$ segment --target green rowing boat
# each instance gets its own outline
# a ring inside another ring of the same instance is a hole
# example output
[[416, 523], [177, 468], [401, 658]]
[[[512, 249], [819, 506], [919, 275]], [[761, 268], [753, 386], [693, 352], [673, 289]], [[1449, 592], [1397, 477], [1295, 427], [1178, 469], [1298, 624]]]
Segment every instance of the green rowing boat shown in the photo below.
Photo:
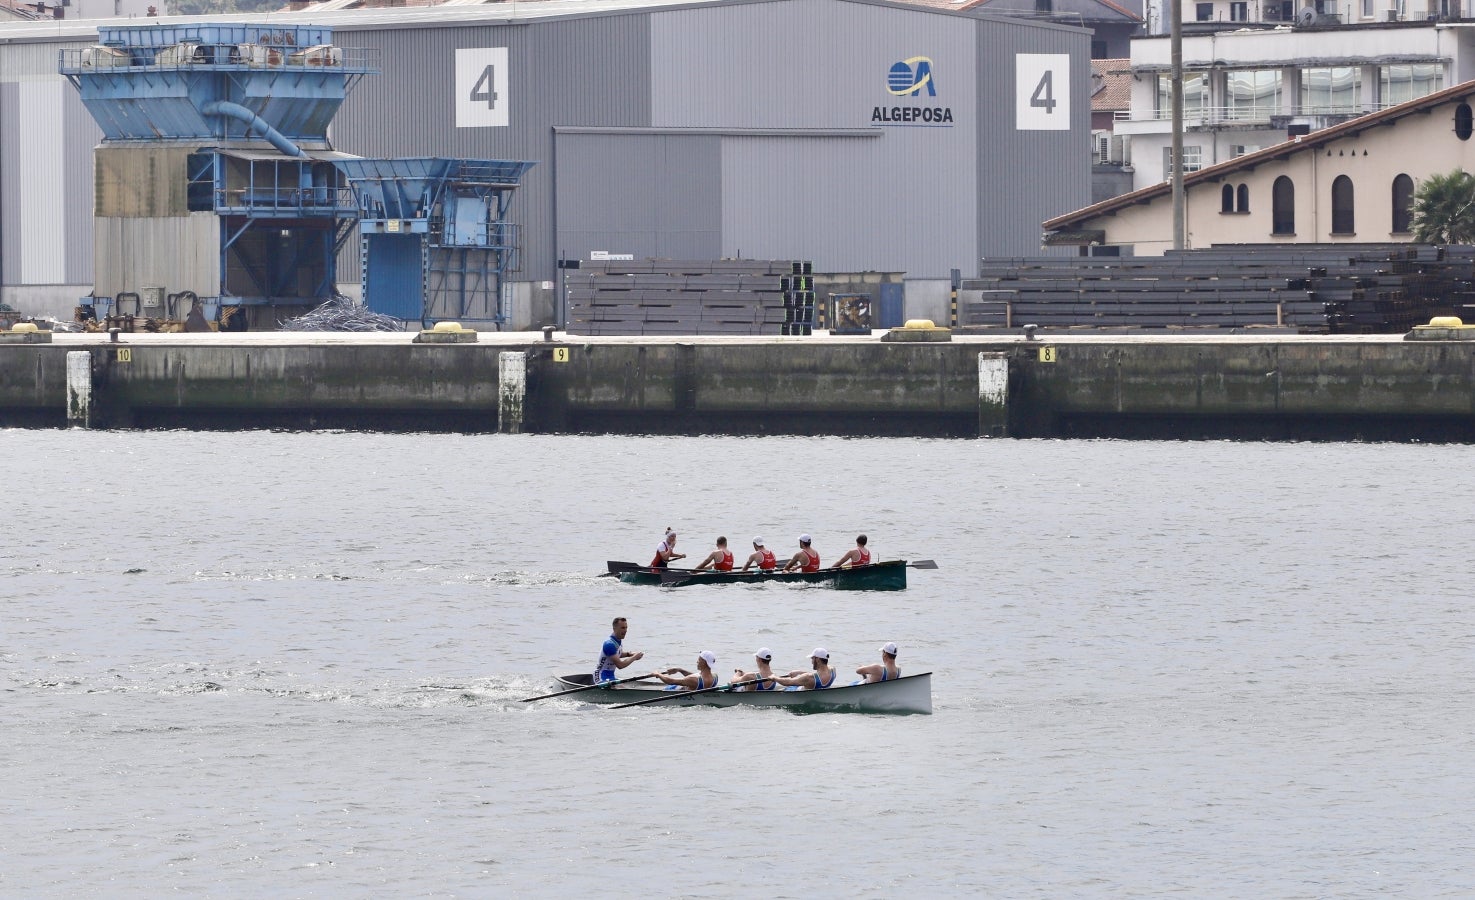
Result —
[[937, 568], [936, 563], [930, 560], [911, 562], [896, 559], [859, 567], [822, 569], [816, 572], [736, 572], [699, 571], [688, 569], [654, 569], [633, 563], [608, 561], [608, 574], [617, 576], [623, 583], [682, 587], [697, 585], [788, 583], [819, 585], [841, 590], [895, 591], [907, 588], [907, 568]]

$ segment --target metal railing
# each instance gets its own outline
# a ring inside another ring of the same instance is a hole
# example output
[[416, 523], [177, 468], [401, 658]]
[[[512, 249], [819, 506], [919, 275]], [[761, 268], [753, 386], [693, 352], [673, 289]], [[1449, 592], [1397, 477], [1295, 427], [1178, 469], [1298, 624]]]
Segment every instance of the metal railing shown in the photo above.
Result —
[[335, 71], [351, 73], [378, 73], [381, 69], [379, 48], [297, 48], [256, 45], [172, 45], [154, 48], [117, 48], [102, 46], [58, 50], [58, 70], [63, 75], [101, 74], [110, 72], [239, 69], [249, 70], [272, 69]]
[[267, 212], [309, 214], [357, 212], [358, 206], [352, 190], [345, 188], [325, 187], [278, 188], [260, 187], [215, 189], [215, 211]]
[[[1288, 111], [1278, 107], [1202, 107], [1184, 111], [1183, 122], [1189, 127], [1226, 124], [1271, 125], [1273, 119], [1315, 117], [1353, 118], [1390, 107], [1392, 103], [1359, 103], [1350, 105], [1297, 106]], [[1171, 110], [1119, 110], [1114, 112], [1114, 121], [1142, 122], [1171, 122]]]

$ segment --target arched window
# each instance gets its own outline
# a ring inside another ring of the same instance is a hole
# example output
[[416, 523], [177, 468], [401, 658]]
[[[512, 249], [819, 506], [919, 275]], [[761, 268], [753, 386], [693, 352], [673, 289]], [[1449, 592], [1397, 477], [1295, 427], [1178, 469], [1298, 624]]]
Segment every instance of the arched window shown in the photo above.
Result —
[[1454, 119], [1456, 137], [1463, 141], [1469, 140], [1475, 130], [1475, 114], [1472, 114], [1472, 107], [1467, 103], [1461, 103], [1456, 107]]
[[1288, 176], [1278, 176], [1272, 185], [1272, 233], [1279, 235], [1295, 235], [1294, 184]]
[[1332, 234], [1349, 235], [1355, 233], [1354, 208], [1354, 190], [1352, 181], [1347, 175], [1340, 175], [1333, 181], [1331, 190], [1332, 206]]
[[1414, 193], [1414, 182], [1408, 174], [1398, 174], [1392, 182], [1392, 233], [1406, 233], [1411, 231], [1412, 205]]
[[1230, 213], [1234, 211], [1234, 187], [1230, 184], [1225, 184], [1221, 190], [1221, 213]]
[[1237, 197], [1236, 210], [1241, 213], [1247, 213], [1250, 211], [1249, 202], [1249, 189], [1247, 184], [1239, 184], [1237, 191]]

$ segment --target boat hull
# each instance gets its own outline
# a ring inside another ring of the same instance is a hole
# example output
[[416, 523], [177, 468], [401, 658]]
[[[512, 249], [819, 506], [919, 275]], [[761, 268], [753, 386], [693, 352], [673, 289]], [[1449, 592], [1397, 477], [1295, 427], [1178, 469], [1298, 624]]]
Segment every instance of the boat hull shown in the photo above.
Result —
[[[781, 707], [797, 713], [850, 712], [889, 714], [928, 714], [932, 712], [930, 673], [920, 673], [885, 682], [846, 685], [819, 691], [786, 690], [767, 692], [735, 691], [717, 691], [681, 696], [681, 691], [650, 682], [633, 682], [571, 694], [570, 698], [598, 704], [630, 703], [666, 695], [673, 697], [647, 706], [707, 706], [730, 707], [738, 706]], [[592, 676], [587, 673], [556, 676], [555, 683], [560, 690], [568, 690], [590, 685]]]
[[610, 574], [615, 574], [622, 582], [632, 584], [664, 584], [671, 587], [684, 587], [696, 585], [790, 583], [819, 585], [841, 590], [886, 591], [904, 590], [907, 586], [907, 562], [903, 560], [881, 562], [861, 567], [838, 569], [823, 569], [817, 572], [722, 572], [669, 569], [661, 570], [639, 567], [626, 563], [609, 562]]

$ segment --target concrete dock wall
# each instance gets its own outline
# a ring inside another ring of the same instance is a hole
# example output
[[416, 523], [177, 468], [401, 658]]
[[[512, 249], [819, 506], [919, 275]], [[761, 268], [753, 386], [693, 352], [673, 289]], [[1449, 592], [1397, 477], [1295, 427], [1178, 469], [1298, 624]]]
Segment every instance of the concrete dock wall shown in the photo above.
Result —
[[[51, 344], [0, 344], [0, 424], [63, 426], [80, 388], [91, 396], [86, 422], [93, 427], [257, 427], [431, 428], [474, 431], [899, 435], [962, 436], [1345, 437], [1475, 439], [1475, 343], [1368, 338], [1144, 339], [1138, 337], [960, 338], [944, 343], [884, 343], [874, 338], [756, 339], [603, 339], [544, 342], [527, 335], [482, 335], [478, 343], [419, 344], [406, 335], [308, 337], [273, 335], [128, 335], [118, 344], [96, 335], [58, 335]], [[89, 354], [91, 384], [75, 356], [69, 393], [67, 352]], [[521, 384], [501, 384], [515, 372]]]

